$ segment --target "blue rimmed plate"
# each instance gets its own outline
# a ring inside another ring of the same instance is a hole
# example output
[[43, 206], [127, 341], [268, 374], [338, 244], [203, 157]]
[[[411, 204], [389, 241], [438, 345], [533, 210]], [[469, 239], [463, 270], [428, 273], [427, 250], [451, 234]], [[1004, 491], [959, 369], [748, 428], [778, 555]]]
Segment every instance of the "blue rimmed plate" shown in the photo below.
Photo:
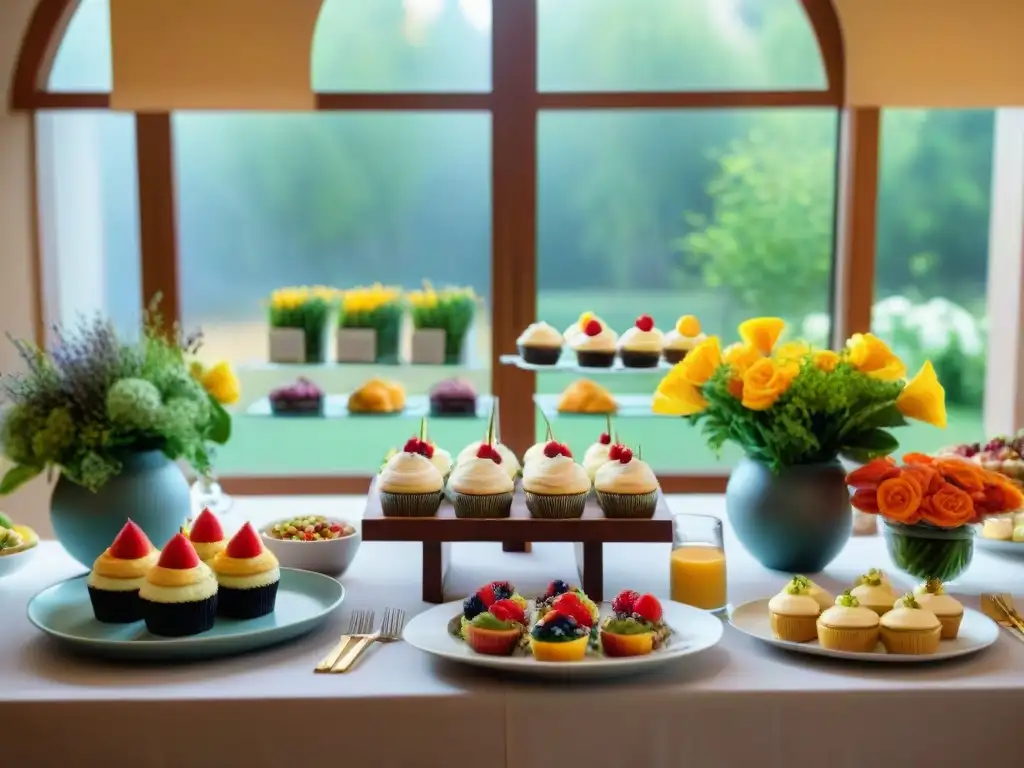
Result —
[[114, 659], [161, 660], [203, 660], [220, 656], [233, 655], [286, 642], [308, 633], [325, 620], [344, 600], [345, 588], [334, 579], [317, 573], [283, 568], [274, 612], [266, 616], [250, 620], [219, 619], [209, 632], [182, 638], [162, 638], [149, 633], [142, 622], [120, 625], [100, 623], [94, 617], [84, 575], [55, 584], [33, 597], [28, 606], [28, 618], [36, 627], [70, 648], [82, 652]]

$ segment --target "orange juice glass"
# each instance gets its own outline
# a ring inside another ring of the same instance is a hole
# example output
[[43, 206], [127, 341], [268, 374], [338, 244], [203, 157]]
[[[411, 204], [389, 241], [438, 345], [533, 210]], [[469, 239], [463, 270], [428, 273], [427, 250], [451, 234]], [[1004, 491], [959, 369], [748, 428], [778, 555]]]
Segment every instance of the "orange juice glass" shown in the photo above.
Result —
[[707, 515], [679, 514], [674, 516], [674, 538], [670, 564], [670, 595], [672, 600], [712, 612], [723, 611], [727, 606], [726, 564], [721, 521], [716, 517]]

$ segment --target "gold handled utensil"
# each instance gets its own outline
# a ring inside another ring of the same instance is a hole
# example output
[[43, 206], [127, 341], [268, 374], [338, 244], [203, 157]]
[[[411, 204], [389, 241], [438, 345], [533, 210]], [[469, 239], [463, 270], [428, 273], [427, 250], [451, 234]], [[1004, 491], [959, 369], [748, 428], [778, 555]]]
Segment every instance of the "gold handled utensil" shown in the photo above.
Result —
[[361, 635], [366, 636], [372, 632], [374, 620], [374, 612], [366, 610], [355, 610], [350, 616], [346, 634], [341, 635], [338, 642], [331, 650], [316, 666], [314, 671], [318, 673], [329, 673], [337, 663], [354, 638]]
[[340, 660], [339, 660], [330, 671], [334, 673], [344, 673], [350, 671], [361, 656], [375, 642], [394, 642], [400, 640], [405, 621], [405, 611], [395, 608], [385, 608], [381, 629], [370, 635], [355, 639], [347, 648]]
[[981, 608], [984, 613], [1007, 631], [1019, 641], [1024, 642], [1024, 623], [1017, 613], [1010, 595], [1003, 593], [999, 594], [981, 594]]

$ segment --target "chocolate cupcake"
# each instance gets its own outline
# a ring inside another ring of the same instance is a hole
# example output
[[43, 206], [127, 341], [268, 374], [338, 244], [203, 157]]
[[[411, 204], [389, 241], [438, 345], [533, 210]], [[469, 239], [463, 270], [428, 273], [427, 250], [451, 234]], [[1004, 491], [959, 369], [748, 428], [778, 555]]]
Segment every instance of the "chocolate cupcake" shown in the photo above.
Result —
[[215, 556], [209, 564], [218, 582], [218, 613], [225, 617], [237, 619], [251, 619], [269, 614], [274, 611], [281, 573], [277, 559], [274, 554], [264, 547], [264, 543], [248, 521], [228, 543], [226, 548]]
[[563, 336], [552, 326], [544, 322], [537, 322], [530, 325], [517, 339], [517, 348], [522, 359], [525, 363], [537, 365], [554, 365], [558, 363], [564, 342]]
[[679, 318], [674, 328], [665, 335], [662, 353], [664, 360], [673, 365], [682, 361], [691, 350], [704, 341], [706, 337], [697, 318], [692, 315], [685, 315]]
[[612, 330], [595, 319], [590, 319], [583, 328], [583, 333], [576, 335], [571, 343], [571, 347], [575, 351], [578, 365], [582, 367], [592, 367], [609, 368], [613, 366], [615, 361], [617, 336]]
[[656, 327], [653, 319], [648, 315], [641, 315], [635, 322], [634, 326], [625, 331], [618, 342], [618, 352], [624, 367], [633, 368], [656, 368], [660, 360], [664, 343], [664, 334]]
[[142, 612], [148, 631], [155, 635], [169, 637], [191, 636], [207, 631], [213, 627], [216, 613], [218, 584], [209, 567], [202, 563], [188, 539], [180, 533], [172, 537], [162, 550], [159, 560], [148, 572], [139, 593], [142, 604]]
[[430, 391], [429, 396], [431, 416], [475, 416], [477, 411], [477, 392], [470, 381], [459, 378], [451, 378], [438, 382]]

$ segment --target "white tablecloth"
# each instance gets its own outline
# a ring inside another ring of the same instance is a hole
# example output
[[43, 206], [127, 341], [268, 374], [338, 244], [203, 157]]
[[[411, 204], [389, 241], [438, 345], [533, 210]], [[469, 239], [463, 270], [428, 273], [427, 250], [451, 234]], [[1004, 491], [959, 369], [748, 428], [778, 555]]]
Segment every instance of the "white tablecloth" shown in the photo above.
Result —
[[[54, 543], [43, 543], [43, 553], [25, 570], [0, 582], [0, 766], [92, 766], [123, 758], [132, 766], [311, 766], [344, 764], [366, 766], [530, 765], [631, 766], [885, 766], [952, 765], [961, 760], [1005, 762], [1015, 753], [1020, 712], [1024, 702], [1024, 645], [1004, 635], [990, 650], [962, 661], [910, 666], [849, 664], [778, 652], [727, 628], [720, 646], [654, 675], [615, 682], [553, 684], [512, 679], [436, 661], [401, 643], [376, 648], [353, 673], [342, 676], [313, 675], [311, 668], [341, 631], [353, 607], [397, 605], [414, 613], [427, 607], [418, 600], [419, 549], [414, 543], [365, 543], [344, 582], [349, 597], [325, 628], [291, 645], [236, 658], [171, 666], [120, 665], [66, 655], [27, 623], [24, 605], [41, 588], [82, 571]], [[567, 544], [534, 545], [533, 554], [504, 554], [493, 544], [467, 544], [454, 547], [453, 599], [494, 578], [510, 578], [524, 592], [538, 591], [551, 578], [573, 579], [572, 548]], [[669, 545], [608, 545], [605, 560], [607, 594], [627, 587], [667, 594]], [[993, 588], [1024, 593], [1024, 565], [978, 551], [970, 571], [956, 584], [967, 604], [977, 606], [976, 594]], [[727, 533], [730, 599], [734, 604], [775, 592], [787, 577], [762, 570]], [[880, 538], [855, 538], [818, 581], [837, 591], [868, 567], [889, 565]], [[677, 497], [670, 502], [677, 511], [721, 512], [721, 501], [714, 497]], [[303, 500], [290, 503], [320, 514], [338, 508], [340, 500]], [[241, 499], [232, 516], [267, 517], [263, 506]]]

